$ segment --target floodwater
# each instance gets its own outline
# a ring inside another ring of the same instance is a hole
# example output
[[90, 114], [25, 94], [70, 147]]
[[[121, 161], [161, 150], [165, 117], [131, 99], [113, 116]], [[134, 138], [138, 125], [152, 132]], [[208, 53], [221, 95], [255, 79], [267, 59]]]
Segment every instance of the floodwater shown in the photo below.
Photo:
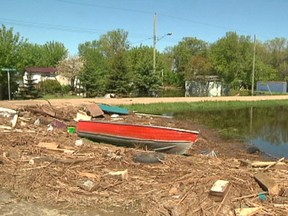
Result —
[[187, 112], [175, 115], [177, 116], [175, 117], [188, 119], [192, 120], [212, 128], [218, 129], [224, 137], [244, 140], [247, 144], [258, 147], [263, 152], [270, 156], [277, 158], [284, 157], [288, 157], [288, 107], [279, 106], [277, 107], [252, 107], [239, 109], [208, 111]]

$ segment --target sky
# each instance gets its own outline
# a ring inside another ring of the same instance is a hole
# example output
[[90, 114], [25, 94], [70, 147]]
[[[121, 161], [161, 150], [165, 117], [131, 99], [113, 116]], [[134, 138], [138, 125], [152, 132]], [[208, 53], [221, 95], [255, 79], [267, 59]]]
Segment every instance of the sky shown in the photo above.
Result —
[[[288, 38], [288, 30], [287, 26], [288, 16], [288, 0], [0, 0], [0, 25], [4, 25], [8, 28], [13, 28], [13, 33], [19, 33], [21, 37], [28, 40], [30, 43], [43, 44], [50, 41], [62, 42], [68, 50], [70, 55], [77, 55], [78, 51], [78, 45], [89, 41], [98, 40], [102, 36], [113, 30], [122, 29], [128, 32], [128, 39], [132, 47], [143, 45], [153, 46], [153, 42], [154, 28], [156, 32], [157, 41], [156, 46], [157, 50], [162, 51], [167, 47], [175, 46], [185, 37], [194, 37], [209, 43], [213, 43], [225, 36], [227, 32], [235, 32], [239, 35], [255, 37], [262, 42], [280, 37]], [[171, 32], [173, 35], [166, 35]]]

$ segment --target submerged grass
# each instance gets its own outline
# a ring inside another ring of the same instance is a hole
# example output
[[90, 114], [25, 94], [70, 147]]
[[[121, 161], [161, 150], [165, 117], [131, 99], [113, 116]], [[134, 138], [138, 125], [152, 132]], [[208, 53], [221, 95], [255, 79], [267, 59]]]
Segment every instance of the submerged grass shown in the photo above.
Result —
[[288, 100], [267, 100], [265, 101], [232, 101], [226, 102], [228, 101], [222, 102], [218, 101], [190, 102], [163, 103], [145, 104], [141, 104], [125, 105], [124, 107], [128, 108], [129, 110], [144, 113], [156, 114], [175, 113], [190, 111], [203, 111], [220, 110], [224, 110], [239, 109], [247, 107], [265, 107], [284, 106], [288, 105]]

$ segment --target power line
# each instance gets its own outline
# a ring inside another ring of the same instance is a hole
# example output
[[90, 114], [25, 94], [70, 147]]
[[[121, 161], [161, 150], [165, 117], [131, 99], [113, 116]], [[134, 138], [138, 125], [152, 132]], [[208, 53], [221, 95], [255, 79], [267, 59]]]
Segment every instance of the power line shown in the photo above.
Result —
[[92, 33], [90, 34], [102, 32], [104, 30], [96, 29], [92, 29], [76, 27], [71, 26], [55, 25], [50, 24], [46, 23], [40, 23], [23, 21], [21, 20], [9, 19], [1, 18], [0, 16], [0, 20], [3, 22], [16, 25], [31, 27], [35, 28], [50, 29], [65, 31], [81, 33]]
[[85, 6], [101, 8], [117, 10], [133, 12], [140, 13], [148, 14], [150, 15], [155, 13], [153, 12], [141, 10], [138, 10], [126, 8], [115, 7], [102, 5], [94, 4], [90, 3], [78, 2], [67, 0], [56, 0], [56, 1], [68, 4], [72, 4]]

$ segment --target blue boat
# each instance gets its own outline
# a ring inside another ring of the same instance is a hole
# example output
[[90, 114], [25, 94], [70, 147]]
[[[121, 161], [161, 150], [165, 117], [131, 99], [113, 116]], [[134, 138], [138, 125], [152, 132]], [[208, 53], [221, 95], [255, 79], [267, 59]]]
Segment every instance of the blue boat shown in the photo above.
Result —
[[105, 104], [98, 104], [98, 105], [103, 112], [105, 113], [112, 114], [127, 115], [129, 114], [129, 110], [128, 109], [116, 106], [112, 106]]

